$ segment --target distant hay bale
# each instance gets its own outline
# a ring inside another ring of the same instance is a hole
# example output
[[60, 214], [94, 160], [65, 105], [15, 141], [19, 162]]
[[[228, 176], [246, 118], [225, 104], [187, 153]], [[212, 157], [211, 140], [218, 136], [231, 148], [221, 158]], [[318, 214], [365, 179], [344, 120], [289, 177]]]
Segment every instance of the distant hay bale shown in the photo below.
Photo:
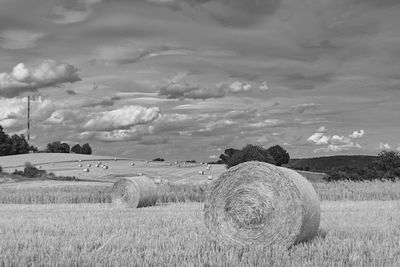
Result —
[[87, 164], [87, 167], [91, 167], [91, 164]]
[[212, 167], [207, 167], [207, 170], [210, 170], [211, 168]]
[[106, 170], [108, 170], [108, 166], [107, 165], [103, 165], [103, 169]]
[[145, 174], [141, 173], [138, 173], [138, 176], [143, 176]]
[[97, 164], [100, 166], [102, 164], [100, 160]]
[[154, 179], [154, 183], [157, 184], [161, 184], [161, 179]]
[[87, 168], [86, 168], [82, 170], [84, 171], [82, 172], [89, 172], [91, 170]]
[[80, 159], [77, 161], [82, 162], [82, 160]]
[[278, 245], [288, 247], [303, 241], [308, 241], [316, 235], [320, 222], [320, 203], [317, 195], [311, 183], [295, 171], [261, 162], [252, 161], [243, 163], [231, 168], [223, 173], [215, 180], [211, 182], [206, 200], [204, 220], [212, 236], [223, 243], [235, 246], [263, 246]]
[[122, 179], [116, 182], [113, 186], [111, 194], [113, 203], [119, 205], [132, 208], [137, 208], [151, 206], [155, 205], [157, 200], [157, 188], [154, 182], [149, 178], [145, 176], [137, 176], [135, 177]]
[[204, 171], [200, 171], [198, 172], [200, 175], [204, 175]]
[[77, 166], [81, 167], [84, 165], [80, 164]]
[[135, 163], [133, 162], [132, 161], [131, 166], [135, 166]]
[[209, 175], [208, 178], [208, 180], [213, 180], [213, 176]]
[[95, 167], [99, 168], [100, 165], [98, 164], [96, 164]]

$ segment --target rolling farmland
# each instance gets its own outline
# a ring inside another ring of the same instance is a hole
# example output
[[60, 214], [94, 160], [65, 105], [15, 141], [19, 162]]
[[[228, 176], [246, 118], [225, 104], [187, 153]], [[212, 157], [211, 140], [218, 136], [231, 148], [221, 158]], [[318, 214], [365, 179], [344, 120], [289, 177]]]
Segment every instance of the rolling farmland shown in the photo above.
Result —
[[[0, 265], [52, 265], [62, 262], [67, 265], [129, 265], [152, 266], [156, 265], [211, 266], [348, 266], [398, 266], [400, 259], [400, 182], [340, 182], [334, 183], [312, 182], [322, 202], [321, 226], [317, 236], [312, 242], [300, 244], [288, 250], [277, 247], [269, 249], [238, 249], [218, 245], [209, 235], [203, 221], [203, 210], [209, 175], [218, 176], [225, 168], [220, 165], [213, 165], [209, 171], [202, 164], [183, 164], [179, 167], [176, 163], [135, 161], [135, 166], [131, 166], [132, 160], [89, 156], [82, 159], [58, 156], [52, 161], [42, 155], [42, 159], [32, 160], [31, 154], [20, 163], [2, 156], [0, 165], [9, 172], [22, 167], [25, 161], [30, 161], [48, 171], [60, 175], [75, 176], [81, 180], [74, 181], [38, 180], [4, 180], [0, 185], [0, 234], [2, 242], [0, 246]], [[138, 209], [121, 208], [111, 204], [110, 189], [114, 182], [124, 177], [142, 174], [154, 179], [162, 179], [165, 183], [158, 185], [159, 199], [156, 206]], [[80, 162], [84, 166], [91, 163], [90, 172], [83, 172], [79, 166]], [[99, 160], [108, 165], [108, 170], [95, 167]], [[202, 176], [198, 171], [206, 171]]]

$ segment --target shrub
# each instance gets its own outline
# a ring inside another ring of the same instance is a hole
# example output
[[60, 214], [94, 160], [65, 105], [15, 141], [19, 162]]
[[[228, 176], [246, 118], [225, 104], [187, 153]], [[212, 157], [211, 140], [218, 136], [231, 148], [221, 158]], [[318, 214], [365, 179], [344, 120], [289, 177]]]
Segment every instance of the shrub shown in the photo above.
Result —
[[278, 144], [267, 149], [268, 152], [273, 158], [274, 159], [277, 166], [282, 166], [280, 165], [285, 164], [289, 163], [290, 157], [288, 152], [280, 146]]
[[151, 161], [161, 162], [164, 162], [166, 160], [162, 158], [156, 158]]
[[80, 155], [81, 154], [91, 155], [92, 153], [92, 149], [88, 143], [86, 143], [82, 146], [81, 151]]
[[26, 162], [25, 165], [24, 170], [22, 171], [15, 170], [13, 173], [15, 175], [20, 175], [25, 177], [32, 178], [41, 177], [46, 174], [46, 171], [44, 170], [40, 170], [38, 169], [29, 162]]
[[71, 148], [71, 152], [73, 152], [77, 154], [80, 154], [81, 153], [81, 149], [82, 149], [80, 145], [81, 144], [77, 144], [75, 145]]
[[60, 141], [55, 141], [57, 142], [54, 142], [47, 144], [47, 152], [52, 153], [69, 153], [70, 151], [70, 147], [69, 145], [65, 143], [61, 143]]

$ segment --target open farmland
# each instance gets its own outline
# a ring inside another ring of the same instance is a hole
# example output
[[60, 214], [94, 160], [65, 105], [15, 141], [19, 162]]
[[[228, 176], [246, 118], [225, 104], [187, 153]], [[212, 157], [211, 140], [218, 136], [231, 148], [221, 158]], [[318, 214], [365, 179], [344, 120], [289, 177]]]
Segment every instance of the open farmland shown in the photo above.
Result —
[[176, 204], [132, 210], [128, 209], [119, 209], [106, 204], [62, 205], [0, 205], [0, 232], [2, 243], [0, 247], [0, 265], [55, 265], [61, 262], [65, 265], [142, 266], [155, 266], [159, 265], [176, 266], [342, 266], [398, 266], [400, 259], [400, 201], [367, 201], [365, 202], [322, 202], [322, 217], [320, 235], [309, 243], [301, 244], [289, 250], [274, 248], [266, 250], [258, 249], [246, 249], [240, 250], [219, 246], [209, 237], [203, 222], [203, 204]]
[[[0, 247], [0, 265], [55, 265], [61, 262], [65, 265], [152, 266], [162, 265], [167, 266], [326, 266], [398, 266], [400, 262], [400, 183], [386, 181], [362, 182], [312, 182], [321, 200], [322, 213], [319, 234], [313, 241], [295, 246], [290, 250], [274, 247], [270, 249], [252, 248], [236, 249], [218, 245], [209, 235], [203, 221], [203, 209], [207, 188], [207, 176], [209, 172], [217, 177], [225, 168], [220, 165], [213, 165], [209, 171], [201, 164], [174, 164], [157, 162], [135, 161], [135, 166], [130, 166], [130, 159], [96, 158], [86, 156], [83, 165], [92, 164], [90, 173], [84, 173], [77, 165], [79, 159], [66, 160], [60, 157], [54, 162], [35, 161], [43, 169], [60, 175], [75, 176], [83, 180], [65, 181], [36, 179], [8, 180], [0, 184], [0, 233], [1, 241]], [[158, 206], [136, 209], [125, 209], [111, 205], [110, 189], [114, 182], [124, 176], [134, 176], [140, 173], [168, 181], [158, 186]], [[24, 166], [20, 165], [3, 165], [7, 157], [2, 157], [2, 164], [7, 172]], [[111, 167], [107, 171], [94, 166], [99, 160]], [[205, 175], [199, 175], [198, 170], [206, 170]]]

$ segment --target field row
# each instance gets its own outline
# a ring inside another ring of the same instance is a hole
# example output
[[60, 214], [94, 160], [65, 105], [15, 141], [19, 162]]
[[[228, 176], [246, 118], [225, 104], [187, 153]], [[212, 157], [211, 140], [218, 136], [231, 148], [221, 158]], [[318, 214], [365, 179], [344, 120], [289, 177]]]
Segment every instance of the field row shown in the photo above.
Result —
[[[53, 185], [51, 183], [44, 185], [38, 182], [24, 186], [12, 185], [0, 185], [0, 203], [7, 204], [39, 204], [62, 203], [111, 203], [111, 195], [110, 195], [112, 183], [96, 183], [78, 182], [58, 182]], [[373, 182], [363, 182], [359, 183], [355, 182], [317, 183], [313, 184], [321, 200], [326, 201], [334, 201], [351, 200], [355, 201], [366, 200], [400, 200], [400, 182], [378, 181]], [[181, 202], [204, 202], [206, 197], [207, 185], [179, 185], [165, 184], [158, 187], [158, 203]]]
[[239, 249], [220, 246], [212, 240], [203, 222], [203, 205], [199, 203], [181, 204], [171, 204], [166, 206], [137, 209], [120, 209], [107, 204], [51, 205], [0, 205], [0, 235], [2, 241], [0, 247], [0, 266], [35, 266], [40, 265], [51, 266], [61, 263], [65, 265], [136, 266], [297, 266], [397, 266], [400, 262], [400, 201], [334, 202], [322, 202], [321, 226], [318, 237], [311, 242], [298, 245], [289, 250], [276, 247], [268, 249], [255, 248], [249, 249]]

